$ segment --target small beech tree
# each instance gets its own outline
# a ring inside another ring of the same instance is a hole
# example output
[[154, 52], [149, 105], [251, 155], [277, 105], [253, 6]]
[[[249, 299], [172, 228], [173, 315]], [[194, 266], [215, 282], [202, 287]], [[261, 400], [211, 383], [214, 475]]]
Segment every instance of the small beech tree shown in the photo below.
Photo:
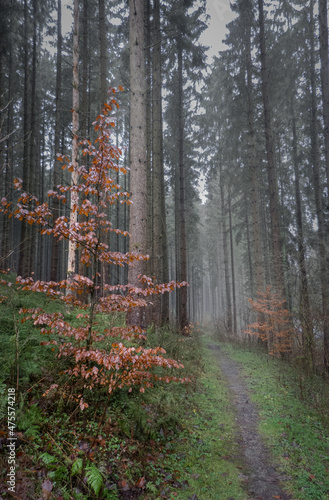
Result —
[[[89, 268], [88, 275], [75, 274], [62, 281], [36, 281], [31, 277], [27, 278], [17, 277], [16, 282], [21, 289], [42, 293], [77, 309], [74, 325], [66, 320], [62, 312], [47, 312], [41, 309], [21, 309], [22, 321], [31, 321], [47, 339], [42, 344], [51, 345], [58, 358], [67, 357], [70, 361], [65, 371], [75, 382], [77, 392], [75, 397], [82, 411], [89, 404], [82, 399], [84, 390], [100, 386], [105, 387], [109, 395], [116, 389], [126, 386], [131, 391], [136, 385], [142, 393], [157, 380], [167, 383], [172, 381], [184, 383], [190, 379], [176, 377], [172, 373], [163, 375], [152, 368], [177, 369], [184, 367], [181, 363], [164, 357], [165, 351], [162, 347], [147, 349], [141, 345], [145, 337], [145, 331], [138, 326], [128, 325], [99, 329], [97, 323], [99, 315], [128, 312], [135, 308], [146, 307], [146, 297], [171, 291], [187, 284], [172, 282], [165, 284], [155, 284], [152, 278], [140, 275], [140, 286], [118, 284], [104, 286], [104, 296], [100, 294], [99, 263], [113, 264], [119, 266], [130, 265], [149, 258], [136, 252], [124, 253], [110, 251], [103, 234], [110, 232], [128, 237], [128, 232], [113, 227], [107, 216], [107, 207], [115, 203], [129, 203], [129, 196], [114, 180], [118, 171], [126, 175], [126, 168], [117, 165], [121, 151], [111, 143], [111, 129], [115, 126], [109, 114], [117, 104], [114, 89], [109, 89], [110, 98], [94, 123], [97, 138], [94, 145], [86, 139], [80, 145], [84, 146], [83, 156], [90, 156], [90, 168], [70, 162], [66, 157], [58, 156], [64, 164], [63, 168], [75, 173], [79, 183], [67, 186], [57, 186], [57, 190], [50, 190], [47, 195], [67, 205], [82, 218], [77, 216], [75, 224], [70, 223], [71, 217], [62, 216], [55, 218], [48, 203], [42, 203], [34, 196], [25, 192], [21, 193], [17, 204], [14, 208], [6, 199], [2, 199], [2, 211], [16, 218], [39, 226], [42, 235], [51, 235], [59, 240], [66, 239], [80, 248], [81, 262], [85, 269]], [[78, 205], [69, 204], [73, 194], [78, 192], [80, 201]], [[22, 190], [22, 181], [15, 179], [16, 190]], [[58, 389], [58, 384], [53, 384], [47, 392]], [[82, 299], [87, 295], [87, 300]]]
[[252, 306], [252, 310], [256, 313], [258, 318], [256, 322], [248, 326], [244, 333], [250, 335], [255, 336], [263, 342], [267, 344], [269, 354], [277, 356], [281, 356], [283, 353], [290, 352], [292, 348], [294, 339], [295, 331], [292, 325], [290, 313], [285, 307], [285, 301], [280, 299], [280, 295], [273, 292], [271, 287], [267, 286], [265, 292], [257, 292], [258, 300], [255, 301], [248, 299]]

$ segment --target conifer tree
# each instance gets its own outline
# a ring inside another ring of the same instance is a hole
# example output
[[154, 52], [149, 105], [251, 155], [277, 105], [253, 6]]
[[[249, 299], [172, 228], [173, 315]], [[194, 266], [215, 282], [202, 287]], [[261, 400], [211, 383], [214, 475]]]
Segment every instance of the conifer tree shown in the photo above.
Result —
[[[146, 85], [145, 62], [144, 29], [144, 0], [129, 0], [129, 37], [130, 59], [130, 153], [130, 175], [131, 197], [132, 203], [130, 207], [129, 230], [131, 236], [130, 243], [130, 251], [142, 255], [146, 253], [147, 196], [146, 187]], [[145, 265], [143, 261], [137, 261], [133, 267], [129, 268], [128, 282], [135, 286], [139, 283], [138, 276], [145, 274]], [[145, 323], [143, 310], [136, 308], [129, 313], [127, 319], [128, 323], [141, 326]]]

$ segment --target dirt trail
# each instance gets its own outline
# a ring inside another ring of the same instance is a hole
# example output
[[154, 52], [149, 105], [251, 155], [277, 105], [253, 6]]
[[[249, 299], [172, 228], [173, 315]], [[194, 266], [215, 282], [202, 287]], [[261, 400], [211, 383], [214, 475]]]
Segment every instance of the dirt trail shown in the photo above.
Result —
[[244, 457], [245, 467], [246, 467], [245, 478], [248, 491], [248, 500], [273, 500], [273, 498], [279, 498], [287, 500], [293, 498], [282, 490], [279, 483], [280, 477], [272, 465], [269, 453], [262, 442], [258, 430], [259, 417], [256, 405], [250, 401], [249, 392], [241, 374], [242, 369], [238, 363], [230, 359], [219, 346], [209, 345], [210, 349], [215, 350], [223, 373], [227, 380], [227, 384], [230, 390], [232, 403], [235, 408], [236, 415], [236, 419], [239, 435], [238, 439], [241, 446], [241, 453]]

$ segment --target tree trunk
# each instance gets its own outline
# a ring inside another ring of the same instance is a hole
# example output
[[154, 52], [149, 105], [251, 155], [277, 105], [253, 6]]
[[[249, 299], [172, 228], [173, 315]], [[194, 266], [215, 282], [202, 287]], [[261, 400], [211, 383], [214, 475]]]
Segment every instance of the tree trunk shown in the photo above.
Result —
[[[57, 48], [56, 71], [55, 111], [55, 125], [54, 148], [55, 158], [54, 163], [53, 186], [53, 190], [56, 191], [57, 187], [60, 183], [61, 169], [60, 161], [57, 161], [56, 156], [60, 150], [60, 137], [61, 99], [61, 83], [62, 79], [61, 75], [62, 69], [61, 65], [62, 53], [62, 36], [61, 13], [61, 0], [58, 0], [57, 25]], [[53, 281], [57, 281], [59, 277], [59, 243], [57, 238], [53, 238], [52, 241], [51, 264], [51, 274], [50, 279]], [[53, 202], [53, 212], [56, 218], [60, 216], [60, 203], [58, 199], [54, 197]]]
[[[179, 215], [180, 219], [179, 224], [179, 239], [180, 269], [179, 282], [187, 281], [187, 259], [186, 236], [185, 209], [185, 184], [184, 161], [184, 131], [183, 88], [183, 56], [182, 41], [178, 37], [177, 44], [178, 72], [178, 150], [179, 172]], [[179, 325], [181, 332], [188, 326], [187, 313], [187, 287], [185, 286], [178, 290], [179, 296]]]
[[324, 134], [325, 158], [326, 168], [328, 200], [327, 203], [329, 208], [329, 67], [328, 56], [329, 58], [328, 49], [328, 29], [327, 6], [327, 0], [319, 0], [319, 23], [320, 33], [319, 37], [320, 45], [321, 73], [322, 100], [323, 106]]
[[[153, 129], [152, 133], [153, 139], [152, 145], [153, 171], [152, 175], [153, 183], [153, 253], [154, 257], [153, 262], [153, 274], [159, 283], [165, 280], [165, 268], [169, 267], [165, 260], [168, 257], [164, 255], [164, 250], [167, 245], [166, 230], [166, 225], [164, 181], [163, 156], [162, 117], [162, 89], [161, 66], [161, 42], [160, 19], [160, 0], [154, 0], [153, 5], [153, 16], [154, 28], [153, 45], [152, 86], [153, 118], [152, 123]], [[165, 298], [168, 299], [168, 294], [159, 295], [153, 299], [153, 320], [155, 325], [160, 325], [163, 321], [168, 319], [168, 306], [164, 306]], [[161, 310], [161, 304], [163, 309], [167, 307], [167, 311], [163, 314]]]
[[297, 144], [298, 145], [296, 125], [296, 120], [293, 105], [293, 100], [291, 97], [292, 134], [292, 151], [295, 179], [295, 194], [296, 216], [298, 247], [298, 262], [300, 277], [300, 311], [302, 327], [303, 328], [302, 335], [303, 347], [305, 358], [310, 364], [311, 369], [313, 369], [313, 355], [314, 345], [312, 319], [310, 305], [307, 274], [302, 219], [302, 207], [300, 187], [300, 179]]
[[[146, 179], [146, 86], [144, 40], [144, 0], [129, 0], [130, 17], [129, 17], [130, 75], [130, 186], [131, 197], [129, 229], [130, 235], [130, 251], [135, 252], [139, 255], [144, 255], [146, 250], [147, 204]], [[130, 284], [135, 286], [139, 285], [138, 275], [145, 274], [145, 261], [137, 261], [128, 269], [128, 280]], [[127, 324], [144, 326], [144, 315], [141, 308], [135, 308], [127, 313]]]
[[[9, 68], [8, 91], [8, 103], [7, 126], [7, 136], [5, 158], [4, 192], [3, 195], [11, 201], [12, 199], [12, 185], [14, 158], [14, 145], [13, 141], [14, 123], [14, 113], [13, 92], [15, 73], [14, 62], [13, 43], [10, 43], [9, 52]], [[5, 216], [3, 220], [3, 238], [1, 250], [1, 267], [3, 270], [7, 270], [11, 268], [12, 257], [13, 253], [13, 221], [9, 217]], [[12, 26], [13, 22], [13, 8], [11, 11], [11, 21], [10, 19], [11, 28], [10, 41], [13, 42], [13, 30]], [[0, 80], [3, 78], [3, 73], [1, 72]]]
[[[24, 0], [24, 84], [23, 107], [23, 137], [24, 141], [23, 146], [23, 189], [28, 192], [30, 179], [30, 164], [29, 160], [30, 132], [29, 97], [29, 51], [28, 32], [29, 22], [28, 1]], [[28, 241], [30, 236], [29, 231], [29, 225], [24, 219], [21, 223], [21, 231], [19, 257], [18, 271], [18, 275], [25, 277], [29, 276], [31, 274], [30, 263], [30, 257], [27, 251], [28, 247]]]
[[[29, 169], [28, 192], [31, 193], [37, 193], [38, 189], [37, 183], [39, 182], [39, 178], [36, 174], [37, 168], [37, 147], [38, 133], [36, 121], [37, 96], [36, 91], [37, 65], [37, 0], [33, 0], [32, 3], [33, 34], [32, 57], [31, 91], [30, 100], [31, 109], [30, 114], [30, 143], [29, 160], [30, 164]], [[35, 225], [30, 225], [28, 231], [27, 250], [29, 257], [29, 268], [30, 270], [29, 275], [36, 271], [35, 270], [36, 261], [34, 259], [37, 254], [36, 250], [37, 242], [37, 233]]]
[[220, 186], [221, 208], [222, 236], [223, 240], [224, 267], [225, 280], [226, 302], [226, 306], [227, 328], [228, 332], [232, 333], [233, 322], [232, 315], [232, 310], [231, 289], [230, 282], [229, 261], [228, 248], [226, 219], [225, 215], [226, 213], [225, 200], [224, 185], [223, 181], [222, 168], [221, 163], [219, 166], [220, 180], [219, 178]]
[[267, 59], [265, 43], [264, 18], [263, 0], [258, 0], [259, 10], [260, 44], [261, 69], [262, 85], [262, 91], [264, 115], [267, 162], [270, 208], [271, 232], [271, 240], [274, 263], [273, 268], [274, 274], [273, 279], [276, 291], [284, 298], [285, 296], [285, 288], [282, 249], [282, 239], [281, 234], [277, 183], [276, 174], [275, 157], [271, 110], [270, 95], [269, 76], [267, 68]]
[[236, 301], [235, 278], [234, 253], [233, 242], [232, 216], [231, 203], [231, 197], [230, 186], [228, 192], [228, 201], [229, 223], [230, 245], [231, 261], [231, 265], [232, 287], [233, 310], [233, 332], [235, 336], [237, 333], [237, 314]]
[[[73, 37], [73, 99], [72, 144], [72, 161], [73, 169], [71, 177], [71, 186], [73, 187], [78, 184], [78, 175], [77, 171], [78, 163], [79, 145], [78, 147], [79, 139], [78, 135], [79, 133], [79, 0], [74, 0], [74, 14]], [[70, 239], [69, 241], [68, 258], [67, 275], [69, 282], [76, 271], [76, 256], [77, 244], [74, 239]], [[79, 198], [78, 191], [74, 190], [71, 191], [70, 210], [70, 229], [72, 230], [77, 223], [78, 219], [77, 209], [79, 202]], [[70, 293], [69, 286], [66, 292]]]
[[[88, 38], [88, 18], [89, 14], [88, 9], [88, 0], [83, 0], [83, 7], [82, 30], [81, 58], [82, 60], [82, 73], [81, 98], [80, 117], [80, 129], [82, 139], [87, 138], [88, 134], [88, 129], [87, 124], [89, 120], [88, 105], [88, 75], [89, 61]], [[89, 156], [87, 155], [84, 161], [89, 163]], [[101, 106], [105, 103], [101, 102]]]
[[[259, 207], [259, 196], [260, 196], [258, 183], [259, 173], [259, 169], [257, 165], [256, 144], [256, 137], [254, 121], [254, 112], [255, 106], [253, 100], [252, 66], [251, 43], [251, 26], [249, 22], [246, 37], [246, 60], [247, 82], [247, 103], [248, 109], [247, 113], [248, 117], [248, 150], [249, 166], [251, 182], [250, 196], [253, 242], [253, 256], [255, 276], [256, 291], [262, 292], [264, 288], [264, 270], [263, 253], [261, 239], [261, 225]], [[257, 298], [256, 295], [252, 297]]]
[[329, 294], [328, 271], [326, 259], [325, 226], [322, 197], [323, 190], [321, 184], [320, 177], [318, 144], [317, 131], [317, 102], [316, 89], [315, 66], [315, 60], [314, 55], [315, 51], [314, 42], [314, 34], [311, 27], [314, 26], [313, 17], [313, 9], [314, 1], [310, 0], [310, 12], [311, 16], [310, 21], [310, 37], [311, 45], [310, 56], [311, 62], [310, 67], [311, 115], [310, 126], [311, 148], [311, 163], [313, 170], [313, 182], [318, 231], [319, 264], [322, 302], [323, 324], [323, 331], [324, 339], [323, 343], [324, 351], [324, 369], [329, 372]]
[[107, 100], [107, 92], [108, 88], [107, 81], [107, 54], [106, 31], [106, 23], [105, 4], [105, 0], [99, 0], [99, 32], [100, 54], [100, 75], [101, 93], [100, 97], [101, 101], [101, 108]]

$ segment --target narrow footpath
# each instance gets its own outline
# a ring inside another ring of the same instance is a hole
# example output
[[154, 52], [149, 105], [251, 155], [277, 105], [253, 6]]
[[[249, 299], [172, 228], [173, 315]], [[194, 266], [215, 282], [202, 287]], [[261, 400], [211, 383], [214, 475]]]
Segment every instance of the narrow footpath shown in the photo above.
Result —
[[224, 351], [219, 346], [213, 345], [207, 345], [211, 350], [216, 351], [217, 358], [224, 376], [227, 380], [227, 384], [230, 390], [232, 404], [235, 409], [238, 434], [238, 441], [241, 446], [241, 454], [244, 459], [246, 469], [245, 476], [245, 481], [248, 492], [248, 500], [253, 500], [292, 499], [292, 497], [283, 491], [280, 485], [280, 480], [283, 480], [271, 464], [270, 454], [264, 445], [258, 432], [259, 415], [255, 404], [251, 402], [249, 395], [249, 391], [244, 381], [241, 373], [242, 369], [238, 363], [230, 359]]

